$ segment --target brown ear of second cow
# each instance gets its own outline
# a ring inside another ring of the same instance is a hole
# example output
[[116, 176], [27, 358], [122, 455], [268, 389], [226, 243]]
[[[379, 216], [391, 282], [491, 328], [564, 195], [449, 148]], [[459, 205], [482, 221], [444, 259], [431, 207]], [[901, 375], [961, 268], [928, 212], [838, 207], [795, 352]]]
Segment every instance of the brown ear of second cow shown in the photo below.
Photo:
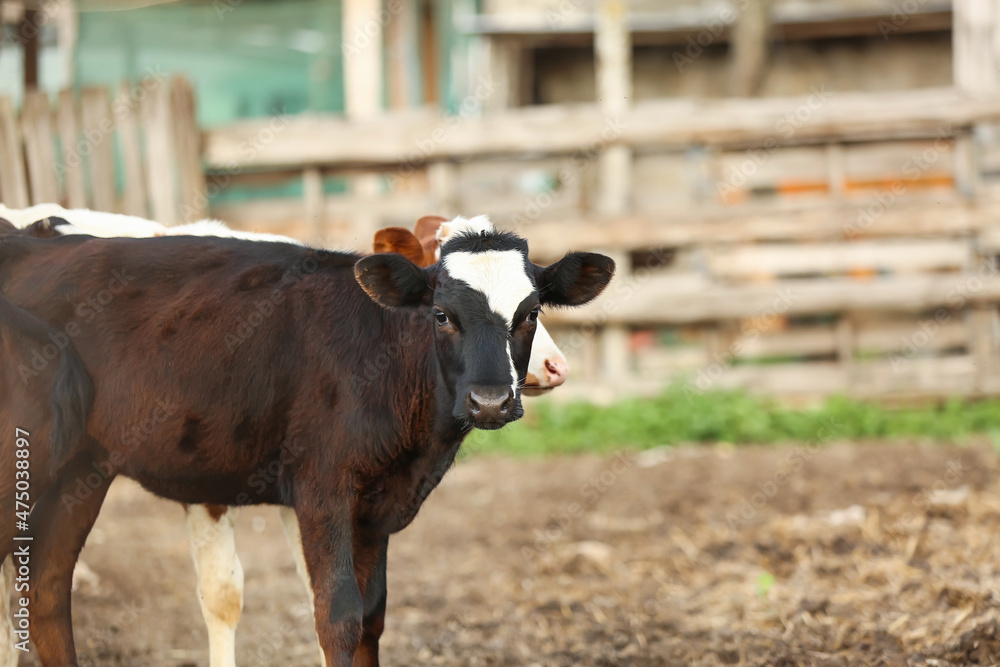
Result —
[[447, 219], [439, 216], [424, 216], [417, 221], [414, 228], [414, 233], [416, 237], [423, 249], [426, 265], [433, 264], [436, 260], [436, 252], [438, 247], [437, 234], [438, 230], [443, 223], [447, 222]]
[[389, 227], [376, 232], [373, 245], [373, 252], [378, 253], [392, 252], [400, 254], [419, 266], [423, 266], [424, 252], [423, 248], [413, 233], [406, 229], [397, 227]]

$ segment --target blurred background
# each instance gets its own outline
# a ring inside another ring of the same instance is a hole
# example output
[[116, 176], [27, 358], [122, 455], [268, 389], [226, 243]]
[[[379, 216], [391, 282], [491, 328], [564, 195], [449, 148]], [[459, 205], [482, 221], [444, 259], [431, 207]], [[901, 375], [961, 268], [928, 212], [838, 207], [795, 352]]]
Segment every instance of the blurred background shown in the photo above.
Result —
[[4, 36], [0, 61], [0, 125], [4, 164], [0, 194], [8, 207], [45, 201], [141, 215], [169, 224], [214, 216], [237, 228], [286, 234], [330, 246], [366, 249], [372, 231], [388, 225], [410, 226], [419, 215], [486, 214], [529, 237], [537, 261], [547, 261], [572, 248], [595, 248], [614, 254], [622, 268], [616, 290], [589, 309], [547, 317], [578, 379], [558, 394], [608, 402], [623, 394], [651, 394], [684, 377], [696, 391], [737, 387], [790, 396], [927, 396], [996, 394], [999, 281], [991, 281], [1000, 235], [994, 223], [1000, 84], [1000, 33], [995, 2], [976, 0], [637, 0], [421, 0], [218, 0], [195, 2], [100, 0], [2, 1]]
[[[45, 202], [133, 214], [172, 224], [216, 216], [234, 228], [291, 235], [322, 246], [369, 250], [374, 230], [432, 215], [484, 214], [529, 238], [534, 261], [545, 264], [569, 250], [595, 249], [616, 257], [620, 273], [606, 294], [589, 307], [543, 317], [570, 363], [570, 380], [543, 399], [527, 401], [527, 419], [497, 434], [473, 434], [465, 448], [475, 456], [450, 475], [391, 556], [387, 653], [395, 664], [965, 664], [996, 658], [1000, 549], [989, 538], [1000, 526], [996, 451], [1000, 433], [1000, 2], [991, 0], [0, 0], [0, 202], [14, 208]], [[181, 520], [132, 486], [120, 488], [84, 554], [97, 583], [83, 584], [85, 648], [95, 664], [201, 665], [206, 654], [190, 573], [153, 577], [128, 567], [135, 555], [121, 543], [154, 544], [165, 568], [187, 559]], [[240, 520], [256, 546], [247, 550], [247, 616], [239, 650], [242, 664], [313, 664], [308, 623], [288, 612], [298, 585], [273, 515], [252, 507]], [[123, 595], [162, 611], [161, 624], [140, 613], [120, 619]], [[492, 455], [587, 452], [575, 458], [493, 459]], [[265, 632], [276, 617], [291, 624], [278, 649]]]

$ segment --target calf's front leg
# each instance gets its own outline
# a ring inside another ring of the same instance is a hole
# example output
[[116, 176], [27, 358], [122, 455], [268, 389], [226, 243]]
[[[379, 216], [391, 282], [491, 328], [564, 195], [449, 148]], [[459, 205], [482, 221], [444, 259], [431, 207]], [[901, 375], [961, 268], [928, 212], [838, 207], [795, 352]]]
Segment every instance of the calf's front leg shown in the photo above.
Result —
[[355, 529], [354, 559], [363, 597], [363, 624], [361, 641], [354, 659], [354, 667], [379, 667], [378, 644], [383, 631], [387, 595], [386, 580], [386, 565], [388, 540], [387, 536], [367, 535]]
[[[296, 491], [296, 513], [298, 518], [304, 555], [314, 595], [316, 629], [327, 667], [351, 667], [361, 639], [364, 608], [354, 569], [352, 528], [354, 497], [353, 490], [341, 494], [333, 493], [328, 487], [325, 492]], [[304, 507], [300, 499], [322, 500], [326, 507], [318, 510], [314, 507]]]
[[[278, 510], [284, 528], [287, 540], [292, 550], [296, 565], [297, 573], [305, 586], [309, 599], [310, 612], [315, 616], [315, 602], [309, 574], [304, 557], [299, 525], [294, 508], [282, 506]], [[317, 641], [317, 647], [319, 651], [319, 665], [326, 665], [325, 653]]]

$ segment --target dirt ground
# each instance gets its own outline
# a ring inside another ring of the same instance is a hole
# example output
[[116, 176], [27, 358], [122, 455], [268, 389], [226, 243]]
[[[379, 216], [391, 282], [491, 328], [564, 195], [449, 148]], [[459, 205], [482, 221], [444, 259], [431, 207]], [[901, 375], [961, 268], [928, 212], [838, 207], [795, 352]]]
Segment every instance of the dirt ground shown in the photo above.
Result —
[[[532, 460], [477, 458], [459, 464], [430, 498], [413, 525], [390, 542], [389, 601], [382, 651], [384, 665], [959, 665], [1000, 663], [1000, 478], [997, 457], [986, 442], [959, 446], [841, 442], [816, 451], [803, 444], [780, 447], [688, 447], [609, 457], [586, 456]], [[153, 497], [128, 481], [117, 481], [82, 557], [87, 566], [73, 601], [80, 665], [179, 666], [208, 665], [207, 637], [198, 607], [182, 508]], [[318, 662], [311, 622], [304, 610], [306, 598], [274, 508], [246, 508], [238, 516], [237, 543], [246, 574], [245, 607], [238, 636], [238, 665], [315, 666]]]

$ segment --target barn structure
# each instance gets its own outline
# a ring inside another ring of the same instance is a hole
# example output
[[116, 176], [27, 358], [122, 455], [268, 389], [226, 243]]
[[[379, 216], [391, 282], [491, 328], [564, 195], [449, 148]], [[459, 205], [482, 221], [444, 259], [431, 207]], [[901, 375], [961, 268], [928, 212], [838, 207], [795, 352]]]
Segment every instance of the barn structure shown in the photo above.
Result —
[[5, 37], [0, 53], [0, 199], [10, 207], [44, 201], [137, 213], [171, 224], [212, 214], [240, 228], [283, 233], [334, 246], [364, 248], [373, 230], [428, 214], [485, 213], [528, 237], [540, 262], [571, 249], [596, 248], [617, 256], [622, 273], [605, 297], [584, 310], [546, 315], [572, 365], [578, 391], [603, 398], [657, 391], [670, 382], [684, 382], [693, 391], [736, 387], [789, 396], [850, 395], [905, 398], [1000, 394], [1000, 6], [992, 0], [340, 0], [161, 2], [135, 10], [125, 0], [56, 0], [41, 4], [1, 0]]

